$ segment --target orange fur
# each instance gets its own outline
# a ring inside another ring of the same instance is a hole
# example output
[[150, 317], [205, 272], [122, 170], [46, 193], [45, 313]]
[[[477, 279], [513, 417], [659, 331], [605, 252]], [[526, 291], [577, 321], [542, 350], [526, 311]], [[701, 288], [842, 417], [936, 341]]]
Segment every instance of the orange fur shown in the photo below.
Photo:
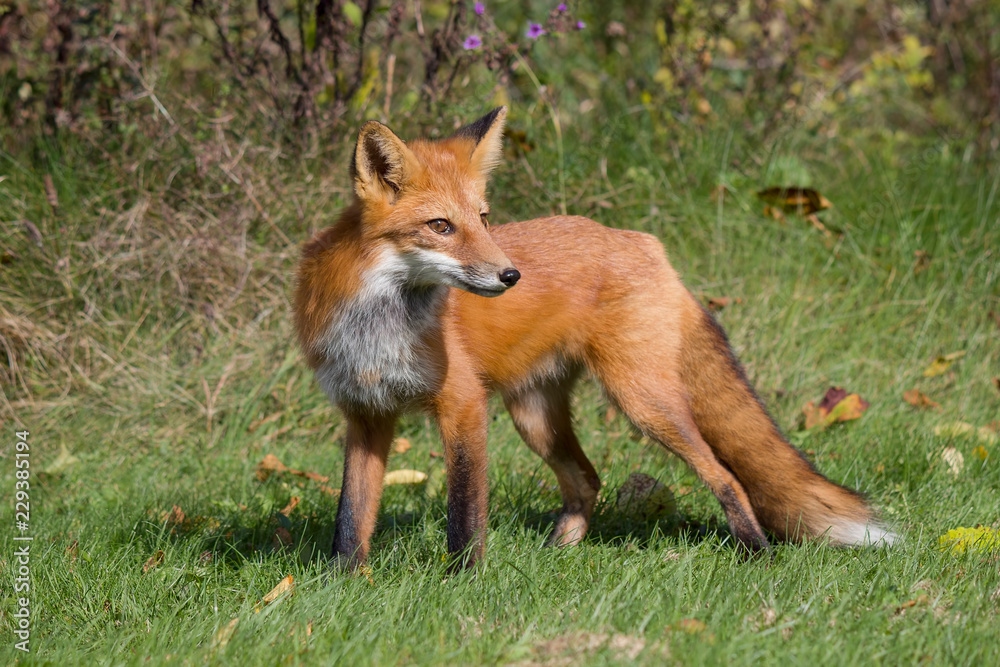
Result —
[[427, 410], [439, 423], [448, 465], [448, 550], [471, 564], [484, 553], [486, 524], [486, 401], [490, 392], [500, 391], [522, 438], [554, 469], [565, 503], [552, 535], [553, 544], [576, 544], [585, 534], [600, 483], [572, 430], [568, 395], [580, 373], [591, 372], [637, 428], [686, 461], [720, 500], [736, 540], [750, 552], [768, 549], [762, 526], [781, 539], [828, 538], [839, 545], [892, 540], [895, 536], [879, 527], [862, 497], [825, 479], [784, 439], [745, 379], [721, 329], [682, 284], [654, 236], [612, 229], [584, 218], [563, 216], [489, 227], [484, 220], [487, 173], [498, 161], [505, 108], [500, 108], [444, 141], [404, 143], [382, 125], [369, 122], [362, 128], [353, 169], [357, 199], [335, 225], [304, 246], [295, 302], [298, 337], [322, 385], [348, 416], [347, 463], [334, 545], [334, 554], [359, 563], [367, 554], [391, 432], [399, 413], [413, 409]]

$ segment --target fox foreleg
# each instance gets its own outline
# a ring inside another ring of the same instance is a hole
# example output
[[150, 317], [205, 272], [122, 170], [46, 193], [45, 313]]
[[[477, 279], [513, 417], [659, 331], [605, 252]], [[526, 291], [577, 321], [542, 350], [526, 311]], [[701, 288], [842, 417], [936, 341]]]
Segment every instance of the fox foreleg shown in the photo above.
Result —
[[394, 433], [396, 417], [383, 415], [359, 417], [349, 415], [347, 432], [343, 481], [337, 514], [332, 556], [335, 561], [342, 566], [352, 569], [365, 561], [369, 551], [371, 537], [374, 531], [382, 489], [387, 457]]

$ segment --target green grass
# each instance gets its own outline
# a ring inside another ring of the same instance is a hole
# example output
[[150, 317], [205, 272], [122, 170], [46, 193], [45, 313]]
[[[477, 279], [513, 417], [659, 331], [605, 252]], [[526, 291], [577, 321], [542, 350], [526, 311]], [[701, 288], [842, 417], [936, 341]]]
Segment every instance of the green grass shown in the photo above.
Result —
[[[983, 462], [972, 453], [977, 441], [934, 436], [934, 426], [958, 420], [982, 426], [1000, 418], [1000, 329], [987, 313], [1000, 309], [1000, 172], [960, 146], [934, 143], [919, 149], [793, 134], [762, 144], [716, 130], [663, 143], [635, 116], [623, 115], [566, 131], [566, 186], [569, 212], [656, 234], [695, 294], [740, 299], [718, 314], [753, 382], [783, 428], [795, 432], [801, 406], [837, 384], [872, 403], [863, 418], [802, 440], [823, 474], [866, 493], [906, 541], [893, 549], [835, 550], [816, 545], [776, 547], [773, 560], [739, 561], [717, 503], [682, 464], [634, 438], [621, 417], [610, 420], [598, 388], [584, 383], [574, 401], [578, 432], [605, 485], [592, 531], [582, 545], [561, 551], [542, 547], [559, 500], [553, 475], [522, 444], [498, 402], [490, 428], [491, 515], [487, 559], [474, 574], [447, 575], [440, 443], [424, 417], [407, 417], [399, 430], [414, 446], [389, 464], [431, 473], [425, 486], [388, 488], [367, 576], [330, 574], [326, 562], [337, 499], [312, 481], [282, 474], [259, 483], [255, 465], [270, 453], [292, 468], [326, 474], [339, 487], [343, 428], [292, 343], [288, 302], [297, 243], [328, 221], [347, 193], [345, 160], [302, 165], [260, 149], [235, 168], [243, 188], [219, 170], [195, 168], [196, 151], [174, 150], [171, 160], [130, 148], [95, 165], [83, 149], [49, 146], [48, 157], [0, 154], [2, 240], [16, 257], [0, 269], [1, 332], [18, 369], [4, 377], [4, 436], [0, 497], [11, 507], [14, 483], [11, 442], [16, 427], [30, 429], [32, 450], [32, 654], [12, 650], [12, 597], [2, 599], [0, 660], [40, 664], [503, 664], [658, 663], [996, 663], [1000, 576], [996, 552], [954, 556], [938, 549], [938, 537], [951, 528], [1000, 522], [1000, 445]], [[556, 162], [547, 126], [528, 127], [539, 147], [503, 168], [493, 189], [495, 222], [548, 214], [558, 207]], [[781, 222], [762, 216], [756, 189], [790, 182], [815, 186], [835, 204], [820, 217], [835, 234], [828, 238], [794, 215]], [[639, 469], [675, 489], [681, 518], [648, 521], [617, 511], [614, 491]], [[261, 598], [289, 573], [295, 579], [295, 594], [255, 611]], [[937, 355], [967, 352], [945, 375], [925, 379], [921, 372]], [[13, 530], [0, 532], [3, 587], [12, 586]], [[918, 412], [900, 398], [915, 387], [942, 404], [939, 410]], [[964, 469], [955, 477], [939, 455], [949, 445], [964, 454]], [[35, 220], [44, 245], [36, 249], [16, 221]], [[50, 172], [61, 200], [55, 209], [45, 199], [43, 175]], [[63, 445], [78, 461], [47, 475]], [[177, 526], [164, 517], [175, 504], [189, 520]], [[278, 515], [293, 495], [302, 499], [288, 520]], [[719, 182], [731, 188], [721, 203], [709, 196]], [[216, 639], [232, 619], [239, 619], [227, 644]], [[143, 565], [160, 550], [163, 563], [143, 573]], [[275, 541], [280, 526], [293, 538], [289, 547]], [[917, 250], [932, 258], [917, 272]]]

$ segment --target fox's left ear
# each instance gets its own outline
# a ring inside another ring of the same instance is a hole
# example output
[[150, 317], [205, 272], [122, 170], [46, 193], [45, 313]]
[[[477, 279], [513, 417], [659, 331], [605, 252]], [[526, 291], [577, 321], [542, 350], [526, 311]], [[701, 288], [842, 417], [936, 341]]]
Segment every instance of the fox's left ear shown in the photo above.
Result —
[[507, 113], [507, 106], [500, 106], [474, 122], [459, 129], [454, 136], [460, 138], [470, 139], [476, 143], [470, 159], [471, 166], [486, 176], [502, 161], [503, 154], [502, 143], [505, 120]]

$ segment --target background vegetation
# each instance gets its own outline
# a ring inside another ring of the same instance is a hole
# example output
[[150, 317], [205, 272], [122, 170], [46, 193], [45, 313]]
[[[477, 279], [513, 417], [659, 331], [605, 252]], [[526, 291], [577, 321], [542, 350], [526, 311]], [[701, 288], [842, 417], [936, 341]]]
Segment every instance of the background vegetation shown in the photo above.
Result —
[[[0, 3], [0, 409], [4, 425], [0, 495], [12, 507], [14, 429], [28, 428], [32, 445], [32, 655], [13, 650], [11, 596], [0, 605], [4, 658], [33, 662], [169, 663], [402, 663], [749, 662], [771, 660], [996, 662], [1000, 577], [996, 550], [941, 551], [937, 538], [957, 526], [998, 527], [1000, 377], [1000, 170], [1000, 12], [988, 0], [663, 2], [485, 3], [414, 2], [81, 0]], [[332, 538], [343, 428], [292, 345], [288, 303], [299, 243], [332, 220], [348, 199], [347, 156], [361, 120], [382, 119], [404, 136], [443, 136], [498, 103], [511, 105], [508, 158], [491, 188], [496, 223], [565, 211], [658, 235], [696, 296], [730, 301], [718, 312], [763, 399], [825, 474], [866, 492], [907, 540], [897, 550], [835, 551], [815, 545], [778, 547], [774, 562], [738, 563], [716, 503], [684, 466], [637, 441], [591, 385], [583, 385], [575, 404], [579, 434], [606, 484], [593, 533], [580, 549], [542, 550], [558, 498], [551, 473], [521, 445], [499, 405], [491, 429], [491, 525], [489, 557], [477, 576], [444, 577], [443, 473], [437, 436], [423, 417], [408, 418], [400, 431], [413, 447], [394, 455], [389, 466], [428, 472], [428, 483], [387, 489], [370, 573], [356, 577], [328, 576], [323, 559]], [[836, 384], [872, 403], [861, 419], [819, 432], [799, 430], [802, 406]], [[615, 491], [636, 470], [655, 476], [678, 495], [679, 516], [651, 517], [619, 509]], [[810, 219], [766, 205], [755, 193], [770, 186], [812, 187], [834, 204]], [[2, 585], [11, 587], [12, 530], [0, 531]], [[314, 476], [257, 473], [268, 455]], [[291, 573], [295, 594], [265, 606], [261, 598]], [[941, 405], [921, 411], [901, 398], [915, 388]], [[924, 375], [936, 358], [962, 352], [936, 374]], [[983, 428], [963, 436], [955, 422]]]

